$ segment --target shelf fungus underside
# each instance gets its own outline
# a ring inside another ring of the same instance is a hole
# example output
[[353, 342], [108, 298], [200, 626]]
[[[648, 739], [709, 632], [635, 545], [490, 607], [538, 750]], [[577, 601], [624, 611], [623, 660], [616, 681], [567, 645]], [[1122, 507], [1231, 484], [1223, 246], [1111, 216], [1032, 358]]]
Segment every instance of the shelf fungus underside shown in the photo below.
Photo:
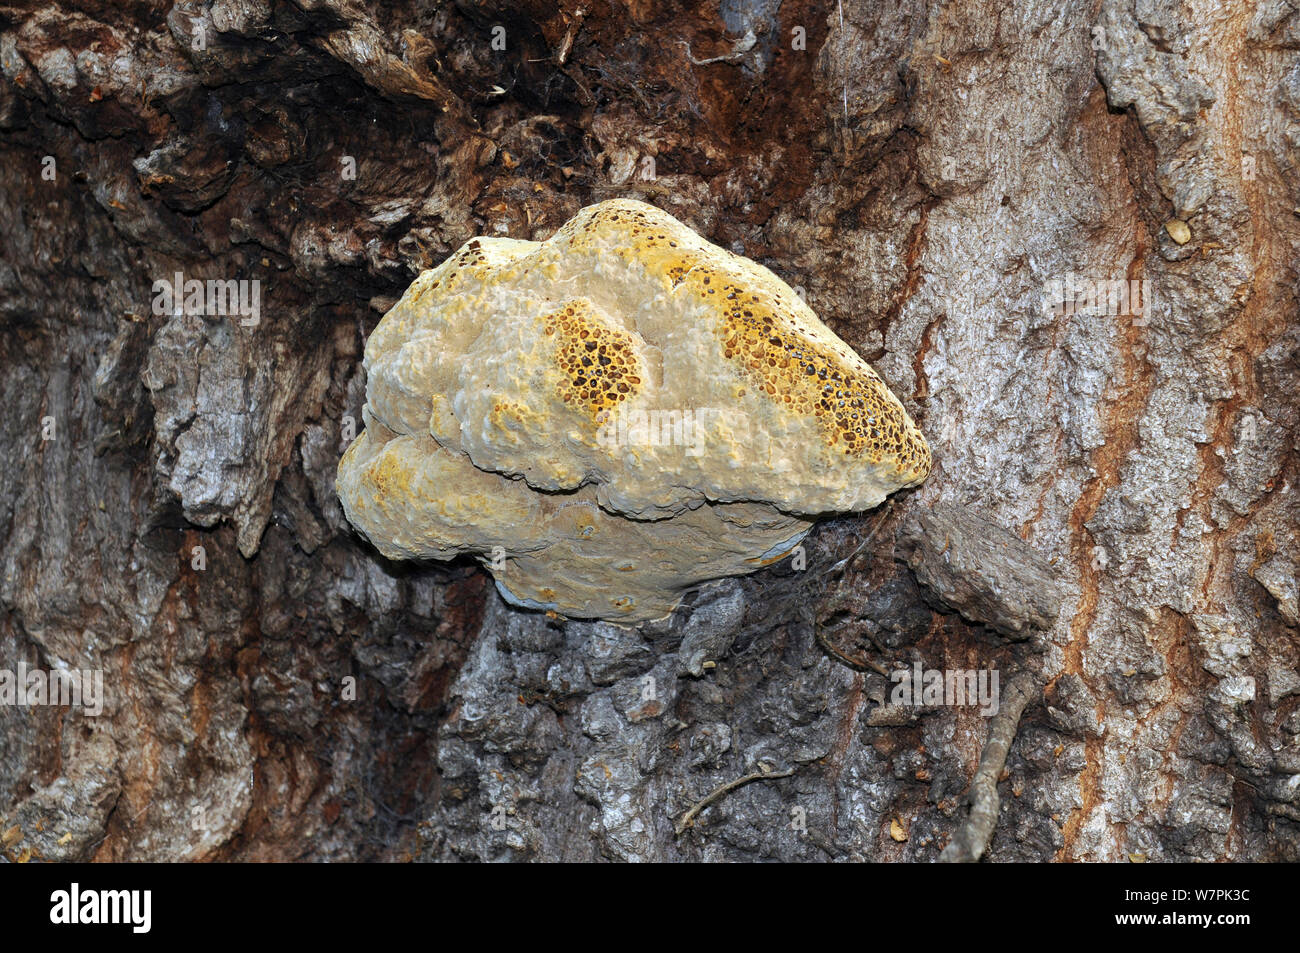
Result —
[[707, 580], [750, 572], [787, 556], [823, 514], [871, 509], [896, 490], [920, 483], [930, 470], [930, 449], [903, 407], [868, 364], [826, 327], [792, 289], [764, 267], [718, 248], [658, 208], [631, 200], [612, 200], [585, 208], [545, 242], [479, 237], [415, 281], [374, 330], [364, 351], [368, 379], [364, 429], [340, 462], [336, 487], [348, 518], [387, 558], [444, 560], [470, 553], [486, 565], [509, 603], [575, 617], [637, 622], [667, 616], [688, 588]]

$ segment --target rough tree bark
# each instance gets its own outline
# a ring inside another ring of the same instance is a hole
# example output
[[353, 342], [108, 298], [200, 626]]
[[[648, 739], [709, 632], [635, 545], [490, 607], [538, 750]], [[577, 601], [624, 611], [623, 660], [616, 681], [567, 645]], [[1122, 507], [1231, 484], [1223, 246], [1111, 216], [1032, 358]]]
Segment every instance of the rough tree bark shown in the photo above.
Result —
[[[995, 787], [1001, 806], [985, 857], [994, 860], [1300, 860], [1300, 688], [1296, 577], [1300, 337], [1295, 286], [1300, 238], [1300, 14], [1287, 0], [847, 0], [464, 2], [56, 0], [0, 6], [0, 434], [0, 667], [102, 669], [107, 701], [99, 718], [75, 707], [0, 707], [0, 848], [9, 859], [936, 859], [962, 823], [991, 722], [972, 707], [898, 707], [886, 677], [897, 665], [995, 670], [1033, 686]], [[414, 276], [478, 233], [542, 239], [584, 204], [614, 196], [641, 197], [778, 272], [882, 374], [929, 436], [938, 463], [929, 481], [884, 511], [823, 523], [807, 543], [807, 560], [702, 589], [672, 620], [629, 630], [508, 609], [476, 565], [389, 565], [349, 532], [332, 489], [334, 469], [365, 395], [359, 357], [366, 334]], [[153, 312], [154, 281], [184, 277], [261, 281], [261, 320]], [[1148, 281], [1144, 313], [1080, 313], [1043, 304], [1070, 277]], [[738, 779], [688, 820], [688, 808]]]

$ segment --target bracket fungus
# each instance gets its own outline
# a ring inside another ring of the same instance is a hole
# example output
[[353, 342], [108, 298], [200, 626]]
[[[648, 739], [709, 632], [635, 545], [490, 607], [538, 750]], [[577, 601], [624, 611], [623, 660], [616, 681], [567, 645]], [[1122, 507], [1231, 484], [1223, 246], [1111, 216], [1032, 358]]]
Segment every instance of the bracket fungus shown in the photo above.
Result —
[[508, 603], [577, 617], [639, 623], [670, 614], [686, 589], [707, 580], [750, 572], [789, 555], [821, 514], [871, 509], [894, 491], [920, 483], [930, 470], [930, 449], [905, 409], [869, 365], [829, 330], [791, 288], [763, 266], [712, 245], [665, 212], [639, 201], [611, 200], [584, 208], [544, 243], [482, 236], [418, 277], [370, 335], [363, 360], [368, 376], [365, 427], [340, 461], [336, 487], [349, 520], [389, 559], [449, 559], [471, 553], [487, 566]]

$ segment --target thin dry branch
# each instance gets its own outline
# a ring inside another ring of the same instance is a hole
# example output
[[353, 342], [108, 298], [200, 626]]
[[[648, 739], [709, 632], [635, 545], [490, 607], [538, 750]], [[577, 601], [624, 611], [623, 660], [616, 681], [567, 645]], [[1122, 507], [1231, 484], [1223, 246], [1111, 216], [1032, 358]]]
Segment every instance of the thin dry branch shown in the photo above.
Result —
[[675, 832], [678, 836], [694, 825], [695, 819], [702, 811], [713, 803], [732, 791], [755, 780], [789, 777], [795, 773], [795, 768], [782, 771], [763, 769], [730, 781], [719, 786], [685, 812], [675, 825]]
[[988, 738], [970, 789], [971, 807], [969, 815], [953, 835], [951, 840], [941, 853], [939, 860], [945, 863], [976, 863], [987, 848], [996, 826], [1000, 804], [997, 785], [1024, 710], [1038, 691], [1037, 681], [1030, 674], [1023, 672], [1013, 678], [997, 714], [992, 719]]

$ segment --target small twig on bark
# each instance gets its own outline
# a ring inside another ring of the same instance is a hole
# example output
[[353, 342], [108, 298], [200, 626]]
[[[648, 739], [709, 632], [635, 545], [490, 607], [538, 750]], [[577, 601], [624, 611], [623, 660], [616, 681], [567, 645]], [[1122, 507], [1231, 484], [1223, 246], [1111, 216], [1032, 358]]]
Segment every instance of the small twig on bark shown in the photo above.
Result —
[[814, 619], [813, 628], [815, 638], [824, 651], [834, 659], [847, 667], [856, 671], [873, 671], [886, 677], [890, 675], [889, 669], [870, 659], [856, 659], [841, 651], [831, 643], [819, 624]]
[[796, 769], [792, 768], [784, 771], [777, 771], [769, 769], [762, 769], [721, 785], [715, 789], [685, 812], [675, 825], [675, 834], [679, 836], [686, 830], [693, 827], [696, 817], [710, 805], [737, 788], [756, 780], [788, 777], [794, 774]]
[[757, 39], [752, 30], [747, 30], [744, 36], [733, 44], [733, 50], [730, 54], [702, 59], [696, 59], [693, 55], [689, 43], [679, 40], [679, 45], [685, 47], [688, 58], [692, 64], [700, 66], [723, 62], [735, 62], [739, 60], [756, 45]]
[[987, 848], [996, 826], [1000, 804], [997, 785], [1024, 710], [1037, 693], [1037, 682], [1029, 673], [1023, 672], [1013, 678], [997, 713], [991, 721], [989, 735], [970, 789], [971, 808], [967, 819], [962, 823], [940, 855], [939, 861], [946, 863], [976, 863]]

